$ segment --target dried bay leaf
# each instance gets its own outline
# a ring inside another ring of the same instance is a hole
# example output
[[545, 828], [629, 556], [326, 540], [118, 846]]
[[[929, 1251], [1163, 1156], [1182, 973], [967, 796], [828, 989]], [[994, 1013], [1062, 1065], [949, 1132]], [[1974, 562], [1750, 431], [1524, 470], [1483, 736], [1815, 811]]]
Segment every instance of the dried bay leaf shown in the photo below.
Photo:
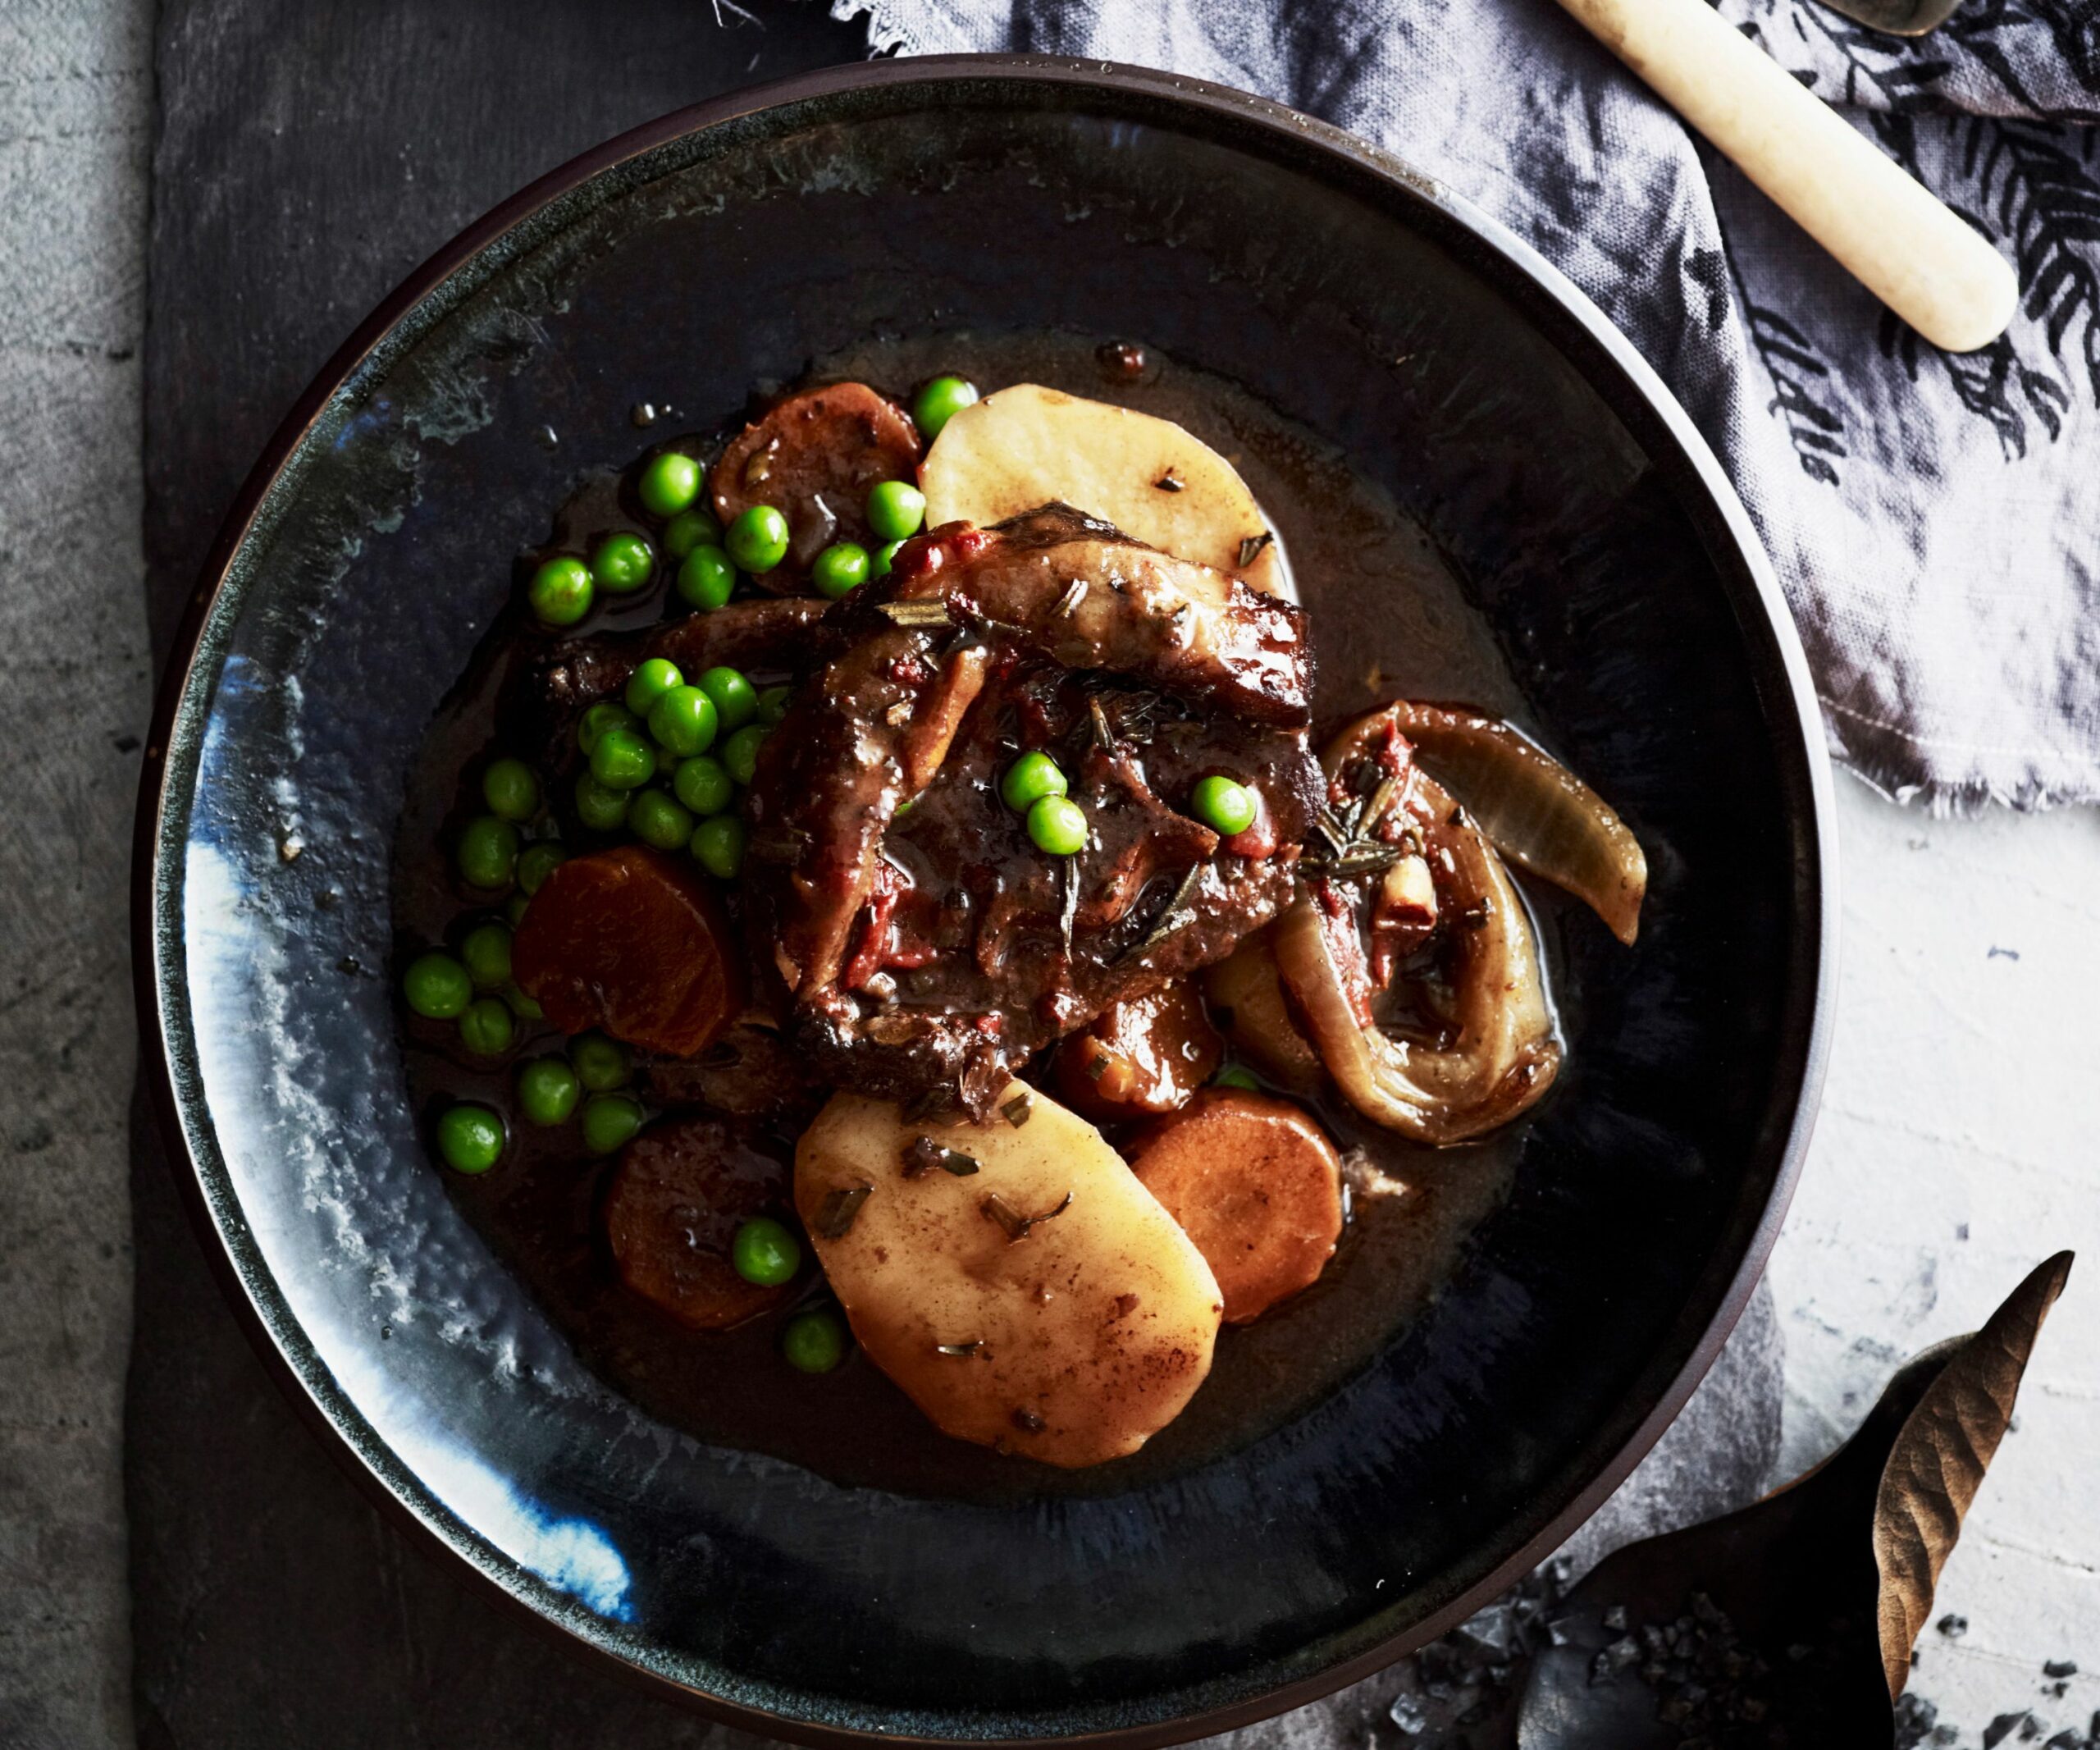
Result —
[[1977, 1333], [1933, 1346], [1901, 1367], [1856, 1434], [1823, 1464], [1750, 1508], [1623, 1548], [1604, 1560], [1562, 1601], [1554, 1644], [1536, 1655], [1516, 1714], [1518, 1750], [1671, 1750], [1692, 1736], [1716, 1747], [1890, 1744], [1912, 1645], [1927, 1619], [1938, 1576], [2011, 1417], [2015, 1394], [2041, 1323], [2066, 1280], [2072, 1257], [2065, 1252], [2038, 1266]]
[[2067, 1280], [2073, 1255], [2066, 1250], [2040, 1264], [1949, 1362], [1905, 1421], [1882, 1475], [1874, 1510], [1873, 1547], [1879, 1574], [1879, 1633], [1885, 1676], [1892, 1700], [1902, 1693], [1909, 1674], [1911, 1652], [1929, 1620], [1938, 1577], [2012, 1414], [2016, 1392], [2039, 1329]]

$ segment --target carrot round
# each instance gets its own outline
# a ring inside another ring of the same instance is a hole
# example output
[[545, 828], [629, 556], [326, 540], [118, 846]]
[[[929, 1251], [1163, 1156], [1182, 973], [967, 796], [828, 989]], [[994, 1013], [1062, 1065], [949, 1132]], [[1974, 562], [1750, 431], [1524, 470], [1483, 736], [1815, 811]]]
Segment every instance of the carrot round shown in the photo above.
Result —
[[746, 998], [744, 968], [720, 903], [692, 866], [644, 846], [628, 845], [568, 861], [557, 866], [534, 894], [518, 927], [512, 949], [513, 975], [519, 987], [542, 1006], [552, 1023], [572, 1035], [596, 1027], [644, 1049], [678, 1057], [692, 1057], [704, 1050], [743, 1008]]
[[1340, 1160], [1318, 1125], [1292, 1103], [1266, 1094], [1232, 1089], [1206, 1089], [1180, 1111], [1150, 1128], [1130, 1157], [1134, 1173], [1180, 1226], [1211, 1267], [1223, 1295], [1225, 1323], [1246, 1323], [1313, 1284], [1335, 1248], [1343, 1222]]
[[692, 1329], [719, 1329], [741, 1323], [794, 1293], [795, 1285], [759, 1286], [737, 1274], [731, 1259], [737, 1227], [755, 1216], [785, 1212], [790, 1199], [788, 1164], [745, 1145], [718, 1121], [690, 1119], [654, 1126], [627, 1145], [608, 1193], [604, 1211], [607, 1239], [621, 1279], [628, 1288]]

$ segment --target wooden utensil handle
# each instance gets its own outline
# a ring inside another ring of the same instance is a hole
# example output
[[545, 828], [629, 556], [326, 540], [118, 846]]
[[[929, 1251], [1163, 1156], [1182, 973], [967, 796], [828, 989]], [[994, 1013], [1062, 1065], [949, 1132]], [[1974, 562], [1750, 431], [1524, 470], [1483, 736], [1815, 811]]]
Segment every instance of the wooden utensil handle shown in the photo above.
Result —
[[2014, 269], [1988, 241], [1701, 0], [1560, 0], [1560, 3], [1888, 306], [1934, 345], [1957, 352], [1984, 347], [2003, 332], [2018, 303], [2019, 288]]

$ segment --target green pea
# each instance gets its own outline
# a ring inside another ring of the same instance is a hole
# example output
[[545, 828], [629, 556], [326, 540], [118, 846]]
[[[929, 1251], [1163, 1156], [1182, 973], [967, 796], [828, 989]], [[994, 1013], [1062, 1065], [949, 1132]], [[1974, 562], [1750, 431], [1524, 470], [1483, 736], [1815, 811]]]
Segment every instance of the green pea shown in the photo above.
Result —
[[527, 844], [521, 852], [516, 870], [517, 884], [527, 895], [535, 894], [555, 868], [566, 860], [566, 853], [559, 843], [548, 839]]
[[951, 418], [980, 399], [978, 389], [966, 379], [949, 374], [935, 377], [920, 389], [913, 403], [912, 416], [922, 435], [929, 441], [938, 436]]
[[632, 790], [646, 783], [655, 774], [655, 752], [641, 736], [629, 730], [613, 729], [600, 738], [590, 756], [590, 774], [600, 784], [615, 790]]
[[691, 843], [692, 853], [707, 872], [721, 880], [733, 880], [738, 872], [746, 843], [747, 832], [742, 820], [731, 815], [719, 815], [701, 821], [695, 829]]
[[477, 925], [468, 932], [461, 943], [460, 957], [474, 985], [484, 990], [499, 989], [511, 980], [511, 932], [504, 925], [491, 921]]
[[870, 491], [866, 508], [867, 520], [873, 532], [885, 541], [902, 541], [917, 532], [924, 521], [925, 496], [916, 488], [902, 480], [879, 482]]
[[591, 554], [591, 571], [596, 586], [611, 594], [628, 594], [645, 587], [653, 573], [655, 557], [646, 539], [629, 532], [608, 535]]
[[1198, 819], [1217, 832], [1228, 837], [1244, 831], [1254, 822], [1258, 811], [1254, 793], [1226, 777], [1215, 774], [1201, 779], [1194, 788], [1192, 806]]
[[727, 770], [717, 759], [704, 755], [682, 761], [673, 775], [673, 788], [679, 802], [696, 816], [705, 817], [719, 814], [730, 804], [734, 784]]
[[1023, 754], [1009, 769], [1001, 783], [1000, 793], [1007, 806], [1017, 812], [1025, 812], [1035, 801], [1045, 797], [1064, 797], [1069, 788], [1066, 776], [1050, 756], [1039, 751]]
[[493, 761], [484, 772], [482, 793], [491, 811], [501, 819], [519, 823], [530, 819], [537, 811], [540, 802], [540, 789], [537, 779], [529, 767], [516, 758], [504, 757]]
[[888, 541], [876, 549], [872, 564], [872, 574], [877, 578], [890, 575], [895, 555], [904, 543], [902, 539]]
[[630, 1097], [616, 1094], [597, 1094], [583, 1103], [581, 1128], [586, 1146], [593, 1154], [609, 1154], [618, 1151], [640, 1131], [644, 1116], [639, 1103]]
[[652, 459], [645, 468], [637, 483], [637, 493], [644, 506], [654, 515], [669, 519], [686, 510], [699, 496], [702, 475], [699, 464], [692, 456], [670, 450]]
[[663, 546], [672, 558], [682, 560], [700, 546], [719, 544], [722, 532], [719, 523], [708, 510], [697, 507], [687, 509], [673, 518], [662, 533]]
[[668, 692], [684, 684], [684, 677], [675, 664], [660, 657], [646, 660], [637, 667], [623, 692], [625, 707], [637, 718], [646, 719], [656, 701]]
[[457, 848], [457, 861], [460, 874], [471, 886], [483, 889], [499, 889], [510, 884], [521, 847], [516, 826], [490, 815], [472, 820], [462, 831]]
[[742, 569], [756, 576], [773, 570], [786, 557], [789, 543], [789, 529], [784, 515], [772, 506], [761, 505], [749, 507], [735, 519], [724, 535], [724, 546], [729, 558]]
[[459, 1022], [460, 1038], [469, 1052], [479, 1056], [496, 1057], [510, 1049], [515, 1030], [512, 1013], [500, 998], [491, 996], [476, 999], [462, 1015]]
[[696, 547], [684, 560], [676, 577], [676, 587], [682, 598], [696, 609], [710, 611], [723, 607], [731, 598], [737, 580], [737, 572], [727, 552], [719, 545], [708, 544]]
[[758, 696], [747, 679], [737, 669], [724, 665], [710, 668], [701, 675], [697, 684], [713, 701], [724, 733], [739, 729], [758, 715]]
[[527, 586], [527, 601], [534, 615], [544, 624], [559, 626], [574, 625], [591, 610], [596, 590], [591, 572], [581, 560], [566, 555], [546, 560], [535, 572]]
[[502, 993], [504, 1000], [515, 1016], [521, 1019], [536, 1022], [544, 1019], [544, 1010], [541, 1004], [514, 983]]
[[740, 1276], [758, 1286], [778, 1286], [792, 1280], [801, 1265], [801, 1246], [792, 1232], [780, 1222], [767, 1216], [746, 1220], [737, 1228], [732, 1244], [732, 1264]]
[[769, 733], [766, 726], [753, 723], [730, 735], [722, 751], [721, 758], [730, 775], [740, 784], [748, 785], [753, 781], [759, 747]]
[[472, 1175], [486, 1172], [497, 1164], [506, 1141], [500, 1117], [486, 1107], [474, 1103], [461, 1103], [450, 1108], [438, 1119], [437, 1140], [440, 1154], [447, 1164], [461, 1173]]
[[786, 685], [777, 685], [763, 689], [758, 695], [758, 721], [769, 726], [776, 725], [783, 720], [792, 697], [792, 688]]
[[1259, 1091], [1261, 1084], [1251, 1071], [1239, 1065], [1229, 1064], [1221, 1068], [1212, 1078], [1212, 1085], [1238, 1090]]
[[635, 793], [629, 807], [628, 826], [642, 842], [659, 849], [673, 850], [685, 846], [696, 824], [693, 814], [661, 790], [651, 787]]
[[1081, 809], [1062, 796], [1045, 796], [1036, 800], [1028, 810], [1025, 823], [1029, 836], [1039, 848], [1054, 856], [1075, 855], [1085, 847], [1088, 834], [1088, 820]]
[[578, 777], [574, 794], [577, 813], [585, 827], [604, 833], [616, 830], [624, 824], [628, 804], [628, 793], [605, 786], [587, 773]]
[[841, 1321], [828, 1310], [815, 1309], [797, 1314], [788, 1322], [782, 1336], [783, 1357], [797, 1370], [810, 1374], [828, 1373], [839, 1365], [846, 1353], [846, 1335]]
[[641, 720], [622, 703], [608, 700], [592, 704], [584, 713], [578, 724], [578, 747], [587, 758], [594, 752], [599, 738], [612, 729], [639, 730]]
[[434, 952], [418, 956], [406, 969], [403, 980], [404, 994], [412, 1011], [430, 1019], [454, 1019], [462, 1014], [472, 999], [473, 983], [465, 966], [450, 954]]
[[867, 550], [855, 542], [838, 542], [825, 548], [818, 555], [812, 568], [812, 581], [820, 594], [834, 600], [843, 596], [867, 580], [871, 573], [871, 560]]
[[631, 1058], [625, 1047], [599, 1033], [581, 1035], [569, 1044], [569, 1059], [582, 1086], [594, 1092], [607, 1092], [623, 1085], [631, 1077]]
[[518, 1067], [516, 1084], [519, 1109], [528, 1122], [539, 1127], [551, 1127], [566, 1122], [576, 1108], [580, 1095], [579, 1078], [567, 1060], [557, 1054], [536, 1058]]
[[650, 733], [669, 753], [682, 759], [704, 753], [713, 743], [719, 724], [716, 703], [701, 687], [682, 684], [665, 693], [651, 709], [649, 718]]

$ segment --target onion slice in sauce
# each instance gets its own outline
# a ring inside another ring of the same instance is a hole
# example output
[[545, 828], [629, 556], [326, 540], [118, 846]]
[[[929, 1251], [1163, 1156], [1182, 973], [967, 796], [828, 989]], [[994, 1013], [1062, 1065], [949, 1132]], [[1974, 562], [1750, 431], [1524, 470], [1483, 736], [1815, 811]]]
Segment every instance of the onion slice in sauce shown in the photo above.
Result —
[[1582, 898], [1625, 945], [1635, 942], [1647, 880], [1647, 861], [1638, 842], [1615, 811], [1579, 779], [1505, 724], [1464, 708], [1396, 701], [1388, 707], [1395, 726], [1474, 817], [1496, 848], [1521, 867]]
[[1269, 934], [1276, 964], [1306, 1031], [1344, 1096], [1372, 1122], [1421, 1142], [1439, 1145], [1465, 1141], [1508, 1122], [1545, 1092], [1559, 1067], [1529, 921], [1492, 846], [1435, 781], [1413, 763], [1399, 726], [1399, 706], [1363, 717], [1330, 744], [1322, 761], [1331, 784], [1365, 760], [1383, 765], [1391, 776], [1375, 793], [1383, 800], [1357, 830], [1374, 836], [1396, 812], [1418, 837], [1436, 881], [1440, 912], [1452, 923], [1453, 1003], [1447, 1044], [1395, 1037], [1377, 1026], [1354, 903], [1340, 881], [1317, 875]]

